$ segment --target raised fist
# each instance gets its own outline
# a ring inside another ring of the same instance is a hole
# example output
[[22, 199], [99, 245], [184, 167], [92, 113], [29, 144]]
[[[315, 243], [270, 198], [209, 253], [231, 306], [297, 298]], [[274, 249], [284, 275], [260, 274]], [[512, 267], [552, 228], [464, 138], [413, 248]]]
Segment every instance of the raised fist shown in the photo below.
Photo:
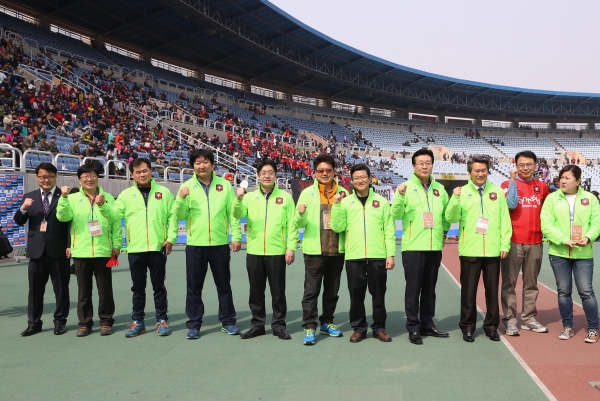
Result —
[[340, 194], [338, 193], [335, 195], [334, 195], [333, 199], [335, 204], [339, 204], [341, 202], [341, 198], [342, 199]]
[[461, 188], [463, 188], [459, 186], [455, 188], [454, 187], [453, 194], [453, 195], [458, 196], [462, 195], [461, 194]]
[[236, 191], [236, 195], [237, 199], [241, 201], [242, 200], [245, 193], [245, 189], [240, 187], [238, 187]]
[[405, 195], [406, 191], [406, 185], [404, 182], [397, 187], [397, 191], [398, 191], [400, 195]]
[[183, 199], [184, 199], [188, 196], [190, 192], [188, 187], [182, 186], [179, 192], [179, 197]]
[[69, 186], [62, 186], [61, 189], [61, 196], [67, 198], [69, 194], [70, 188]]
[[24, 210], [28, 210], [29, 207], [33, 204], [34, 200], [30, 198], [26, 198], [23, 203], [22, 205], [22, 209]]
[[512, 168], [510, 171], [510, 180], [512, 181], [516, 180], [516, 176], [518, 171], [516, 168]]
[[298, 205], [298, 211], [302, 216], [305, 213], [306, 209], [306, 205], [302, 204]]
[[105, 198], [103, 194], [98, 194], [95, 198], [95, 202], [98, 206], [102, 206], [105, 202]]

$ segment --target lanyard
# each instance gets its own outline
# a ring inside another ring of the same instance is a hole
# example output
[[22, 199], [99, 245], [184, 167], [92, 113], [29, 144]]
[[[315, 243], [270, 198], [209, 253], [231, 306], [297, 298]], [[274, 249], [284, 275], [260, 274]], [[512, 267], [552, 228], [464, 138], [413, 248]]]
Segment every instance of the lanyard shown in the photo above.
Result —
[[[431, 212], [433, 204], [430, 206], [428, 195], [428, 190], [430, 189], [431, 185], [432, 184], [427, 185], [427, 189], [425, 185], [421, 183], [422, 186], [425, 193], [428, 210], [430, 212]], [[422, 207], [422, 202], [418, 189], [417, 190], [417, 195], [419, 199], [419, 203], [421, 204]]]
[[97, 194], [90, 198], [90, 196], [88, 196], [84, 191], [84, 193], [88, 199], [90, 203], [91, 211], [91, 221], [94, 221], [94, 204], [95, 198], [97, 195]]

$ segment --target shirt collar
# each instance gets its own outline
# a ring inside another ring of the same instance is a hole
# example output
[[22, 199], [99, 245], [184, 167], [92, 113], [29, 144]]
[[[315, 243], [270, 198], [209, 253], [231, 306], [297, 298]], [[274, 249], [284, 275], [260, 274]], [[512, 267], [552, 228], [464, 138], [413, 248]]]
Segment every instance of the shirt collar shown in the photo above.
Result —
[[[54, 194], [57, 188], [55, 185], [50, 191], [49, 191], [51, 195], [55, 195]], [[40, 190], [40, 191], [42, 195], [43, 196], [45, 192], [41, 187]]]

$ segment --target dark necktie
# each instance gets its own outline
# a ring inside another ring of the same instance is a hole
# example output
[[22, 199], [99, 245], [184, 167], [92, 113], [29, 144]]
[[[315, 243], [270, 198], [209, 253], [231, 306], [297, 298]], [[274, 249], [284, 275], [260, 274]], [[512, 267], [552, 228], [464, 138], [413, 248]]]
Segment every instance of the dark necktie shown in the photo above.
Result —
[[484, 191], [482, 187], [479, 187], [478, 190], [479, 193], [481, 198], [483, 197], [483, 191]]
[[43, 207], [44, 215], [47, 215], [49, 208], [49, 201], [48, 196], [49, 192], [43, 192], [43, 196], [42, 203]]

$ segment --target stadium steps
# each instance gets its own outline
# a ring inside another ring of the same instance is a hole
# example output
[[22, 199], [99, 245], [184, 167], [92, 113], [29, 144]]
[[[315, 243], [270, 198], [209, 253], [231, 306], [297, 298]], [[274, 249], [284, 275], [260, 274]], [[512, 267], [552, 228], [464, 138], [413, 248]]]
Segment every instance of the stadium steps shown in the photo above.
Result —
[[561, 145], [553, 138], [549, 138], [550, 140], [554, 145], [556, 147], [561, 151], [567, 151], [567, 149], [566, 149]]
[[485, 142], [491, 147], [495, 149], [506, 157], [509, 157], [505, 154], [507, 153], [502, 152], [499, 148], [490, 142], [482, 136], [481, 135], [481, 139]]

